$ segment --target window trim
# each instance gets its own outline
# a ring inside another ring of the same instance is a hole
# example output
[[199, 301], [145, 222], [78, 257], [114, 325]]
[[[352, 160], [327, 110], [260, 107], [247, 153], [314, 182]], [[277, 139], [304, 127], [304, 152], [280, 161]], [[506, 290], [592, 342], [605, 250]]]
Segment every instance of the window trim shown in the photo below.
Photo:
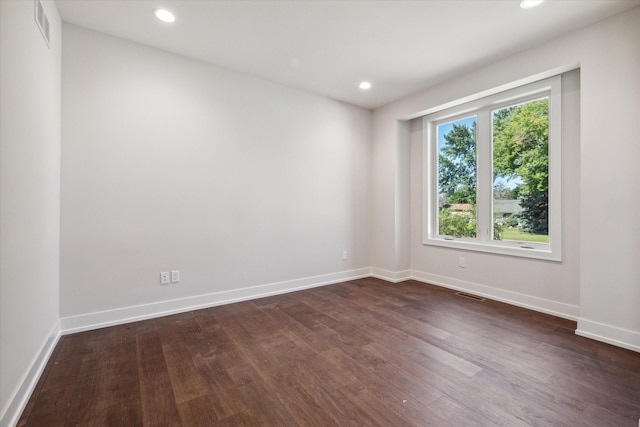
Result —
[[[444, 105], [436, 108], [423, 117], [423, 201], [423, 244], [451, 248], [554, 261], [562, 261], [561, 195], [561, 75], [557, 75], [467, 102]], [[511, 105], [532, 101], [548, 96], [549, 119], [549, 244], [493, 240], [491, 235], [493, 226], [492, 197], [493, 180], [492, 141], [492, 126], [480, 126], [480, 116], [491, 116], [492, 111]], [[476, 138], [477, 196], [477, 216], [479, 235], [475, 238], [462, 238], [437, 235], [438, 201], [438, 154], [437, 125], [458, 118], [472, 115], [477, 115], [478, 125]]]

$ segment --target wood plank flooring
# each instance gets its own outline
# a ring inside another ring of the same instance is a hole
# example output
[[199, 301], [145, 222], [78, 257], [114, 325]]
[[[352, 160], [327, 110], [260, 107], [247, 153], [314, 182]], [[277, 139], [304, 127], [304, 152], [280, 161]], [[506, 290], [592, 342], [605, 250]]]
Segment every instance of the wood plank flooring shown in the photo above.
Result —
[[637, 426], [640, 415], [640, 354], [576, 336], [573, 322], [492, 301], [477, 301], [455, 295], [451, 290], [412, 281], [395, 284], [372, 278], [65, 336], [61, 338], [18, 426], [478, 426]]

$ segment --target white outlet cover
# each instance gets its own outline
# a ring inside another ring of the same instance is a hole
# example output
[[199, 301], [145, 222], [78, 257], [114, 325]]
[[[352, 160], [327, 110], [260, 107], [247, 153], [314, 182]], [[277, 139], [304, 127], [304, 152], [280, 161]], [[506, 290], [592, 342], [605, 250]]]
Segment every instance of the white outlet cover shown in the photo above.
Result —
[[161, 284], [169, 284], [170, 282], [170, 273], [168, 272], [161, 272]]
[[174, 283], [179, 282], [180, 280], [180, 271], [178, 270], [172, 270], [171, 273], [171, 282]]

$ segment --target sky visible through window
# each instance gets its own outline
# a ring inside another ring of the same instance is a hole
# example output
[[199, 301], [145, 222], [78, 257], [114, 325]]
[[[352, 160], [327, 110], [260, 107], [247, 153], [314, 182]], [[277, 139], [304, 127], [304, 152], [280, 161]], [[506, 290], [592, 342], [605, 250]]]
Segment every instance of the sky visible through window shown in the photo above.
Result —
[[471, 128], [473, 124], [476, 120], [476, 116], [472, 116], [461, 120], [456, 120], [448, 123], [442, 124], [438, 126], [438, 146], [439, 152], [446, 143], [445, 137], [452, 129], [454, 124], [465, 125], [469, 128]]

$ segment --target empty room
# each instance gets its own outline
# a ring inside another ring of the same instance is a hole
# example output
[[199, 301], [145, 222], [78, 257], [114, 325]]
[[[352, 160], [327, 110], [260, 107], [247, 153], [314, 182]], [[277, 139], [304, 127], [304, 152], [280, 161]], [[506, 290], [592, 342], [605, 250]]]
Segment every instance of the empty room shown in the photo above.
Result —
[[303, 0], [0, 0], [0, 426], [630, 426], [640, 425], [640, 104], [640, 0], [457, 0], [407, 1]]

